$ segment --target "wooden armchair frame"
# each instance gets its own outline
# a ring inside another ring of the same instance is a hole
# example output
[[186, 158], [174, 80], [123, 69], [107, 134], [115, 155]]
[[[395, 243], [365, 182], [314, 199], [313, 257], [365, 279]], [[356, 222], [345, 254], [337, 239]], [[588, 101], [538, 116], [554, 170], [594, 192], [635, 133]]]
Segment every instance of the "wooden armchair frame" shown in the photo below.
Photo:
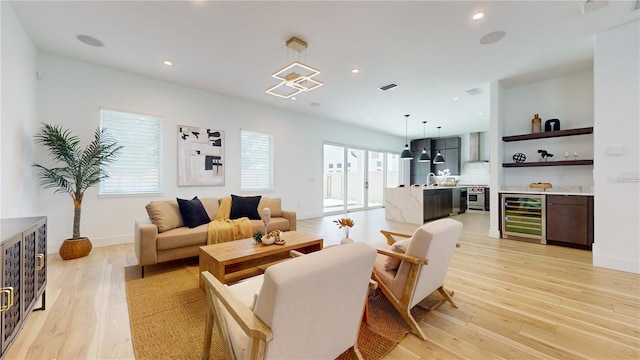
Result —
[[[382, 292], [411, 328], [412, 332], [424, 340], [427, 340], [426, 336], [411, 313], [411, 304], [418, 281], [418, 277], [422, 266], [428, 265], [428, 259], [387, 250], [387, 249], [376, 247], [377, 253], [398, 259], [409, 264], [409, 272], [400, 299], [396, 297], [388, 286], [377, 276], [374, 270], [373, 276]], [[395, 237], [409, 238], [413, 235], [383, 230], [379, 231], [385, 236], [388, 245], [392, 245], [397, 241]], [[453, 307], [458, 308], [452, 299], [453, 291], [449, 292], [445, 291], [444, 287], [440, 286], [437, 290]], [[458, 243], [455, 247], [459, 247]]]
[[[219, 335], [222, 337], [225, 359], [236, 359], [234, 351], [232, 347], [227, 324], [225, 317], [220, 315], [223, 307], [227, 310], [243, 331], [247, 335], [251, 338], [250, 345], [250, 359], [260, 359], [264, 358], [264, 351], [267, 342], [271, 341], [273, 335], [270, 328], [265, 324], [245, 305], [236, 298], [227, 287], [223, 284], [210, 273], [206, 271], [201, 273], [204, 279], [207, 296], [208, 304], [205, 329], [205, 341], [202, 359], [207, 360], [210, 352], [212, 337], [213, 325], [215, 325]], [[214, 317], [214, 313], [219, 315]]]
[[[222, 343], [226, 359], [246, 358], [261, 359], [268, 357], [299, 357], [307, 351], [313, 351], [306, 355], [324, 357], [329, 354], [337, 356], [343, 351], [348, 351], [352, 358], [364, 359], [357, 346], [357, 337], [366, 302], [366, 285], [374, 264], [376, 253], [370, 246], [363, 244], [351, 244], [342, 247], [304, 255], [298, 252], [290, 252], [291, 257], [303, 257], [275, 265], [265, 273], [264, 281], [259, 279], [238, 284], [238, 288], [225, 286], [208, 271], [202, 272], [208, 304], [205, 333], [205, 341], [202, 358], [207, 360], [210, 352], [214, 325]], [[309, 312], [301, 297], [295, 296], [299, 290], [314, 294], [313, 301], [329, 301], [333, 308], [343, 305], [341, 309], [335, 309], [316, 322], [303, 320]], [[303, 316], [295, 318], [318, 332], [305, 343], [305, 330], [289, 326], [288, 316], [291, 312]], [[347, 299], [327, 294], [326, 287], [317, 286], [317, 282], [325, 283], [333, 279], [338, 280], [330, 288], [338, 294], [350, 294]], [[254, 300], [255, 309], [250, 309], [245, 296], [256, 293]], [[329, 344], [325, 335], [336, 337]], [[326, 270], [317, 272], [318, 267]], [[359, 293], [363, 296], [360, 304]]]

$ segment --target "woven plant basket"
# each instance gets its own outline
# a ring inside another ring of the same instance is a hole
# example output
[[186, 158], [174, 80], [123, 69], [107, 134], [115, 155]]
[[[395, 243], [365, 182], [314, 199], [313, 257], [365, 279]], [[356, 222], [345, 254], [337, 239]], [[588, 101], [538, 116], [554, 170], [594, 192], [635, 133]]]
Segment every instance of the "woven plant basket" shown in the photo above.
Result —
[[79, 239], [68, 239], [64, 240], [59, 249], [59, 254], [62, 259], [67, 260], [78, 258], [86, 256], [91, 252], [92, 248], [92, 244], [89, 238], [84, 237]]

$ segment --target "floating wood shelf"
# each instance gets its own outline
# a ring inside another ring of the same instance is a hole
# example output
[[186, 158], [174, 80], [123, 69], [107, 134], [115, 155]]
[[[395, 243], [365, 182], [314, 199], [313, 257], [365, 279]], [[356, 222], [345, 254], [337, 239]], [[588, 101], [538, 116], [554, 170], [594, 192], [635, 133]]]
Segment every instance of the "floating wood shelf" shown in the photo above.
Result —
[[579, 160], [553, 161], [535, 162], [513, 163], [503, 163], [502, 167], [528, 167], [551, 166], [560, 166], [583, 165], [593, 165], [593, 159], [588, 159], [586, 160]]
[[578, 135], [589, 134], [593, 133], [593, 127], [587, 127], [583, 128], [580, 128], [547, 132], [518, 135], [505, 136], [501, 139], [506, 142], [518, 141], [525, 140], [538, 139], [558, 137], [571, 136]]

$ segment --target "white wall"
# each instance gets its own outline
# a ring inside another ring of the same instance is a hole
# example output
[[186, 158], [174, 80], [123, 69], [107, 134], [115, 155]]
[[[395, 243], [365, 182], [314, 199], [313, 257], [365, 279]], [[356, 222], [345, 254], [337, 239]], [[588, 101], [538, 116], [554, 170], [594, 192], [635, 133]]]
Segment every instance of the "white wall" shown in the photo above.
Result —
[[[296, 211], [299, 218], [322, 216], [322, 187], [323, 183], [322, 154], [322, 141], [368, 148], [375, 144], [376, 149], [397, 152], [404, 144], [403, 139], [300, 114], [281, 110], [212, 93], [45, 54], [39, 54], [39, 68], [44, 77], [38, 82], [38, 117], [40, 121], [60, 124], [71, 129], [88, 141], [99, 124], [98, 111], [100, 107], [137, 113], [156, 115], [163, 118], [163, 167], [164, 195], [157, 197], [98, 197], [96, 188], [89, 189], [84, 198], [81, 230], [83, 235], [90, 237], [96, 246], [133, 241], [134, 219], [147, 217], [144, 207], [151, 200], [199, 196], [219, 197], [239, 193], [239, 132], [241, 128], [270, 133], [275, 136], [275, 191], [264, 195], [283, 198], [283, 208]], [[212, 127], [224, 130], [226, 140], [225, 153], [227, 169], [224, 187], [177, 187], [176, 128], [178, 124], [205, 127]], [[72, 218], [72, 203], [69, 196], [42, 190], [38, 209], [49, 217], [49, 251], [56, 251], [61, 241], [71, 236]], [[46, 155], [38, 148], [36, 155], [39, 162]]]
[[[640, 182], [640, 150], [638, 145], [640, 137], [640, 111], [639, 107], [640, 91], [640, 22], [634, 22], [596, 35], [594, 70], [595, 92], [595, 166], [594, 170], [595, 186], [595, 242], [593, 246], [593, 265], [632, 272], [640, 274]], [[623, 147], [622, 155], [607, 155], [614, 147]]]
[[[503, 89], [504, 97], [503, 107], [504, 115], [502, 136], [511, 135], [527, 134], [531, 132], [531, 120], [535, 114], [540, 114], [544, 130], [544, 122], [549, 119], [559, 119], [563, 130], [593, 126], [593, 71], [588, 71], [517, 87]], [[511, 168], [504, 169], [504, 178], [500, 188], [521, 188], [528, 189], [528, 185], [533, 182], [551, 182], [554, 190], [590, 192], [593, 185], [592, 166], [556, 166], [551, 167]], [[593, 159], [593, 135], [581, 135], [572, 137], [564, 137], [503, 143], [502, 157], [497, 161], [509, 163], [513, 162], [512, 158], [515, 153], [524, 153], [528, 161], [538, 161], [538, 149], [546, 150], [555, 155], [550, 160], [556, 161], [564, 159], [563, 155], [567, 150], [572, 154], [577, 151], [579, 159]]]
[[489, 137], [491, 145], [490, 156], [490, 188], [494, 190], [490, 192], [490, 226], [488, 236], [494, 238], [500, 238], [500, 220], [499, 213], [501, 205], [499, 201], [499, 192], [497, 191], [504, 180], [504, 168], [501, 166], [502, 162], [502, 155], [504, 151], [504, 144], [502, 137], [504, 133], [505, 119], [505, 105], [505, 90], [499, 81], [495, 81], [490, 84], [490, 132]]
[[36, 111], [36, 63], [37, 55], [36, 50], [10, 5], [8, 1], [0, 1], [1, 21], [1, 77], [0, 136], [0, 218], [41, 215], [36, 209], [37, 183], [33, 175], [33, 149], [32, 132], [37, 128]]

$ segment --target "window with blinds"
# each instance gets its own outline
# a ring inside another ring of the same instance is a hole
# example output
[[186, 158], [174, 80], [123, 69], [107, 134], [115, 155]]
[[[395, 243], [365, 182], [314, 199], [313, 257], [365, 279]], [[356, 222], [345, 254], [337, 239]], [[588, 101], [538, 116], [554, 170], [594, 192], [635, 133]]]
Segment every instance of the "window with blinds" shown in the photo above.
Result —
[[273, 190], [274, 186], [273, 173], [273, 135], [263, 133], [241, 130], [241, 190], [246, 191], [253, 192], [269, 190]]
[[100, 183], [100, 195], [120, 195], [162, 193], [161, 151], [162, 147], [162, 119], [158, 117], [101, 109], [100, 114], [100, 126], [107, 128], [110, 135], [123, 147], [117, 159], [103, 168], [110, 176]]

